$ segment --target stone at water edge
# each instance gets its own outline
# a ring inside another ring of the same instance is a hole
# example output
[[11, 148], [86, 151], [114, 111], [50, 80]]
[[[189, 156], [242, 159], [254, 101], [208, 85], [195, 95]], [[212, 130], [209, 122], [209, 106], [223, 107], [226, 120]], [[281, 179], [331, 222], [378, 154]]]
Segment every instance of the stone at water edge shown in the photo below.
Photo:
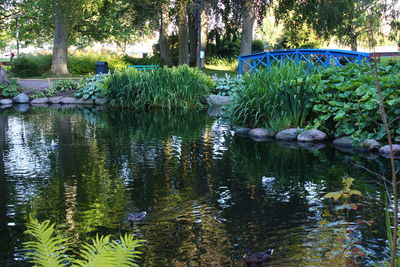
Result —
[[48, 99], [50, 103], [54, 104], [58, 104], [61, 103], [61, 99], [64, 97], [55, 96], [57, 97], [49, 97], [49, 99]]
[[353, 139], [351, 137], [347, 136], [343, 136], [343, 137], [336, 138], [333, 142], [334, 145], [338, 147], [349, 148], [353, 147]]
[[302, 142], [319, 142], [324, 141], [328, 139], [328, 136], [323, 132], [319, 130], [315, 129], [310, 129], [312, 130], [308, 130], [301, 133], [297, 136], [297, 141]]
[[274, 133], [269, 129], [263, 128], [257, 128], [253, 129], [248, 132], [248, 136], [256, 138], [270, 138], [274, 137]]
[[49, 101], [50, 100], [46, 97], [42, 98], [33, 99], [30, 103], [33, 105], [38, 104], [47, 104]]
[[279, 132], [275, 135], [275, 138], [279, 140], [296, 140], [299, 133], [300, 133], [305, 130], [304, 129], [298, 128], [289, 128], [291, 129], [286, 129]]
[[60, 103], [63, 104], [74, 104], [76, 103], [78, 99], [73, 97], [62, 97]]
[[242, 127], [241, 128], [237, 128], [235, 131], [235, 134], [242, 136], [247, 136], [249, 132], [252, 129], [248, 128]]
[[85, 105], [93, 105], [94, 103], [95, 102], [91, 99], [85, 99], [81, 98], [77, 100], [76, 103], [76, 104]]
[[[380, 155], [386, 158], [390, 158], [390, 146], [388, 145], [381, 147], [379, 150]], [[394, 157], [399, 158], [400, 156], [400, 145], [398, 144], [393, 144], [392, 146]]]
[[362, 148], [369, 151], [377, 151], [381, 148], [381, 144], [377, 141], [373, 139], [368, 139], [363, 141], [358, 145]]
[[10, 99], [3, 99], [1, 100], [0, 101], [0, 105], [9, 105], [13, 103], [14, 102]]
[[16, 96], [14, 97], [13, 98], [12, 100], [14, 103], [23, 104], [31, 102], [29, 100], [28, 94], [27, 96], [25, 93], [21, 93]]

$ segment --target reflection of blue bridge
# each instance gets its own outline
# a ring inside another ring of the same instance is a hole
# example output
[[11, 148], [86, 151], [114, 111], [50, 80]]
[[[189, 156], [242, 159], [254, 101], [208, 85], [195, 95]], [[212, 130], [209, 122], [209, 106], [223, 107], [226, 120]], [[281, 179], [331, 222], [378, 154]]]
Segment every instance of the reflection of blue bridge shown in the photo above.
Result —
[[239, 56], [239, 63], [238, 70], [240, 75], [246, 67], [251, 73], [262, 68], [268, 68], [275, 63], [283, 63], [292, 62], [296, 64], [302, 61], [307, 63], [308, 67], [320, 67], [320, 66], [328, 68], [330, 66], [343, 66], [349, 63], [361, 64], [363, 62], [369, 62], [370, 58], [370, 54], [368, 53], [342, 50], [322, 49], [297, 49], [293, 50], [281, 50], [257, 53], [253, 54]]

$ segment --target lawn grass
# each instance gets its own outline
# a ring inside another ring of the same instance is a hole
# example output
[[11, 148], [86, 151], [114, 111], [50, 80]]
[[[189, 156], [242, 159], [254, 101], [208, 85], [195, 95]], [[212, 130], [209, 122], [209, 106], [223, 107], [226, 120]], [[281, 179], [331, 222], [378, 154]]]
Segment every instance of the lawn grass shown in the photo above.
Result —
[[216, 75], [219, 77], [225, 77], [226, 74], [230, 76], [236, 76], [237, 74], [237, 70], [232, 69], [232, 68], [220, 66], [206, 65], [202, 70], [205, 74], [210, 75]]

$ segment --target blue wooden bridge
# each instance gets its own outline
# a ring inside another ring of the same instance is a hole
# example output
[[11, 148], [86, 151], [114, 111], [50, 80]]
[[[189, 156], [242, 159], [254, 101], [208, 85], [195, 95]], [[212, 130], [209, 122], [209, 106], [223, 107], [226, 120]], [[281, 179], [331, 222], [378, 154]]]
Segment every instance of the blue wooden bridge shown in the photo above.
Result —
[[297, 64], [304, 61], [309, 67], [323, 67], [327, 68], [331, 66], [343, 66], [350, 63], [361, 64], [361, 63], [370, 61], [370, 53], [343, 50], [323, 49], [295, 49], [291, 50], [282, 50], [270, 51], [246, 55], [239, 56], [238, 74], [242, 74], [245, 69], [251, 72], [255, 72], [263, 68], [269, 68], [274, 64], [279, 63], [284, 64], [290, 62]]

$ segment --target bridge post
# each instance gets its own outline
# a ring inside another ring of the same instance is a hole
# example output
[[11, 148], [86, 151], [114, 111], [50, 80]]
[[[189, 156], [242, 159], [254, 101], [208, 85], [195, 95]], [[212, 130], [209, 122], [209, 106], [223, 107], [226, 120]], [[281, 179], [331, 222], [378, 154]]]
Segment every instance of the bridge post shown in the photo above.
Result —
[[267, 60], [267, 66], [268, 70], [270, 70], [271, 60], [271, 58], [269, 57], [271, 57], [269, 52], [267, 52], [267, 58], [266, 56]]
[[243, 63], [241, 58], [239, 55], [238, 66], [238, 71], [239, 75], [242, 75], [242, 65]]
[[299, 59], [299, 51], [297, 48], [295, 51], [295, 64], [298, 65]]
[[330, 57], [328, 51], [326, 51], [325, 54], [325, 64], [326, 68], [329, 68], [330, 62]]

